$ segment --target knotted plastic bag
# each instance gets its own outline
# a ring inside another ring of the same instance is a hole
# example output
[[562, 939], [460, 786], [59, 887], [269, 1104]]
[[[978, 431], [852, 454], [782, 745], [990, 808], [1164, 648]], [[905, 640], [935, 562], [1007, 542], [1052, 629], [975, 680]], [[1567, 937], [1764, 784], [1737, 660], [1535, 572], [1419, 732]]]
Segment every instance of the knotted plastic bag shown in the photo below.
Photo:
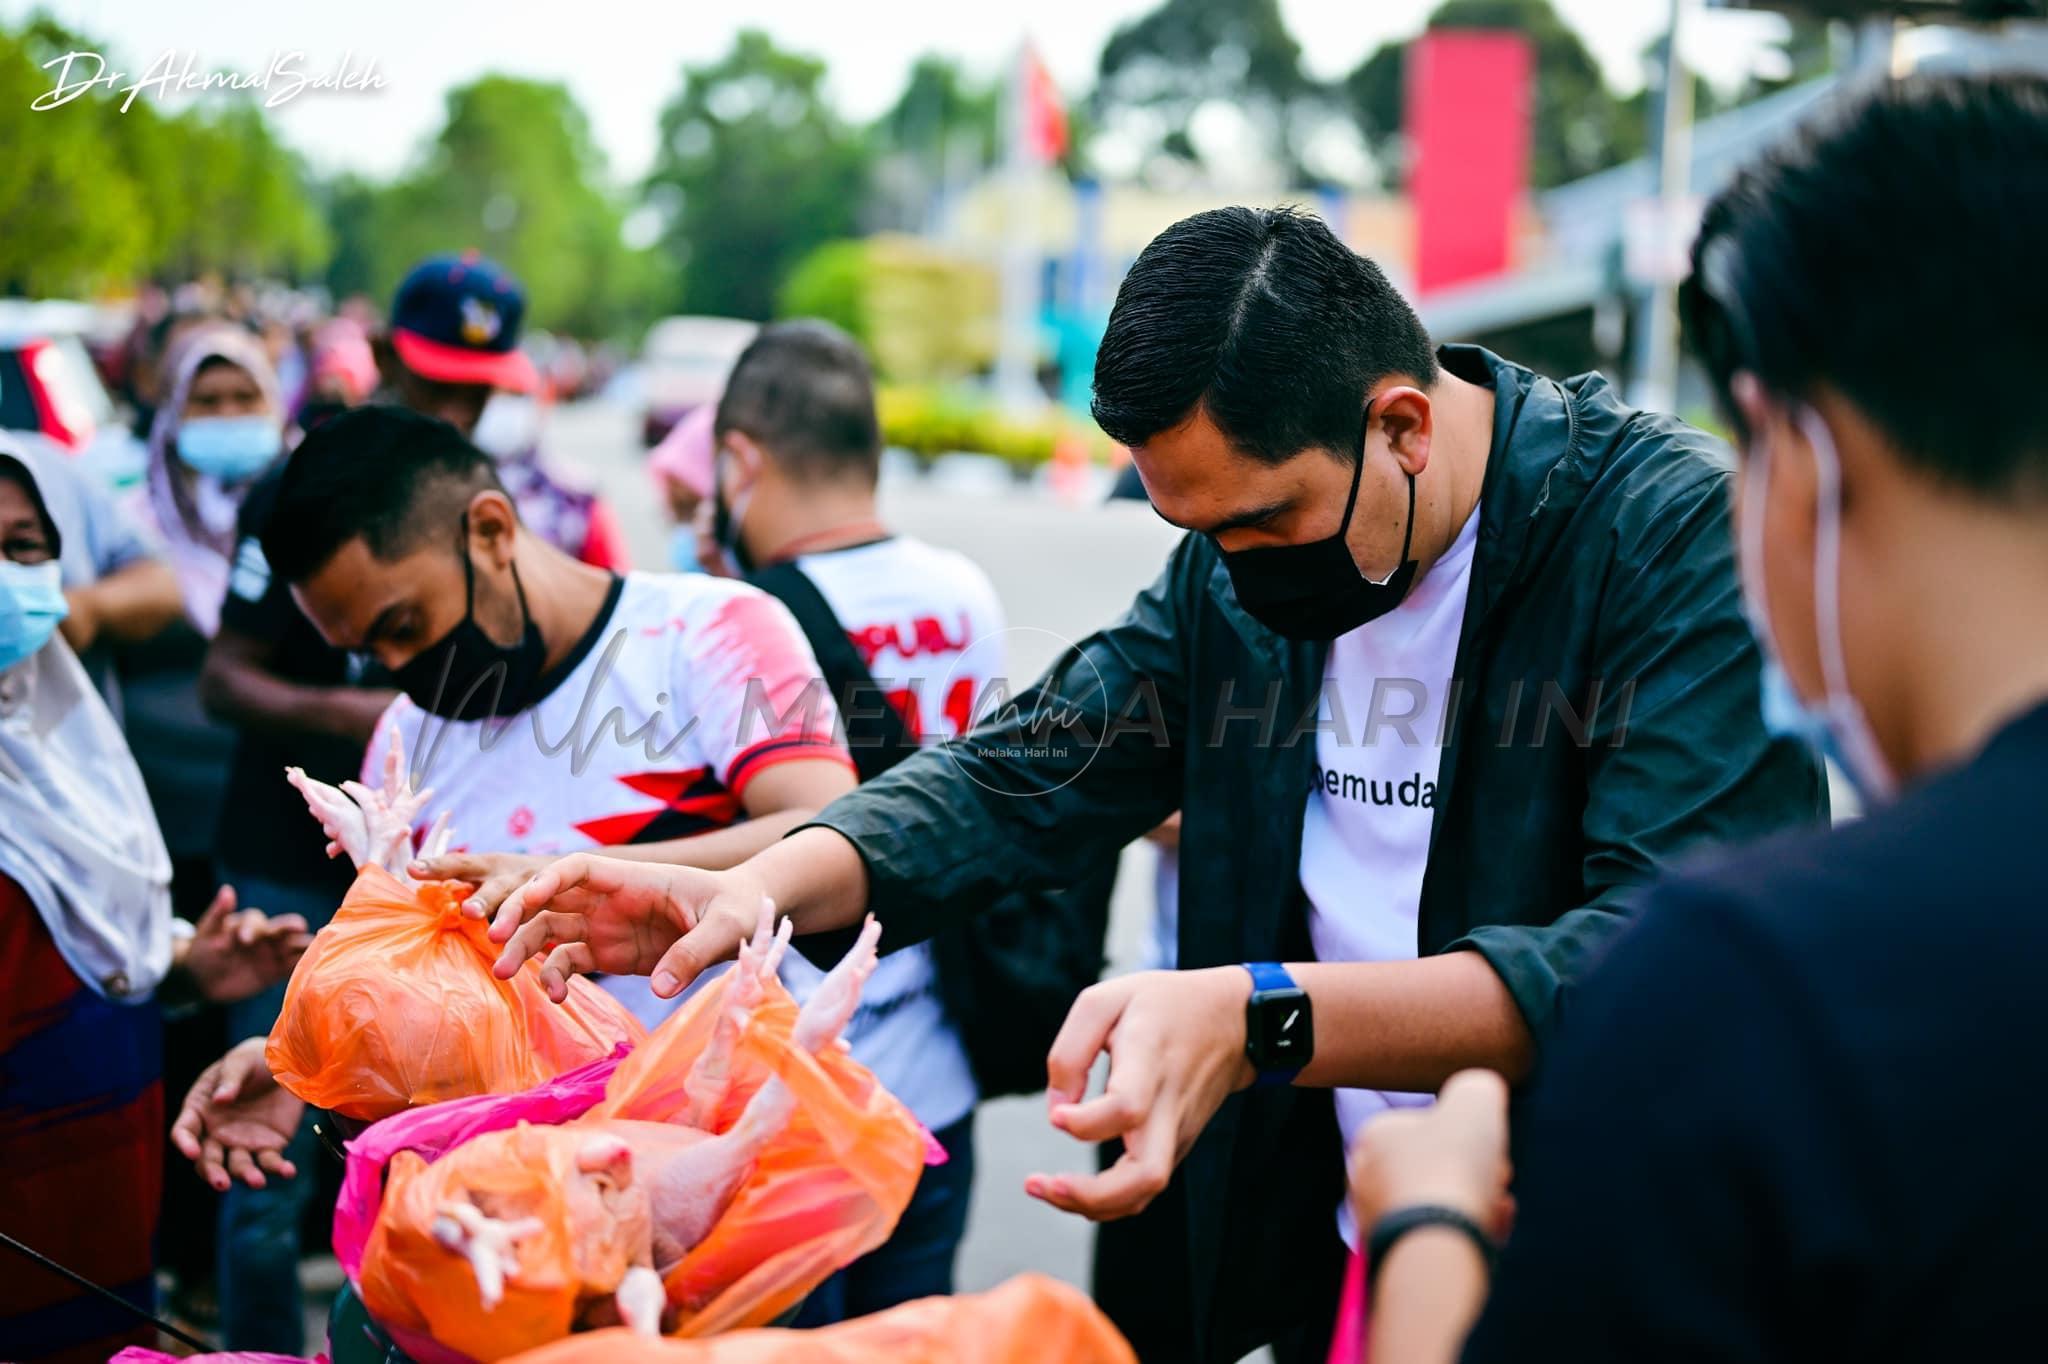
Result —
[[864, 1317], [816, 1330], [746, 1330], [707, 1340], [647, 1340], [617, 1328], [580, 1334], [515, 1357], [516, 1364], [1041, 1364], [1136, 1364], [1136, 1355], [1098, 1308], [1078, 1290], [1038, 1274], [1023, 1274], [981, 1294], [921, 1299]]
[[[413, 1358], [433, 1364], [499, 1359], [563, 1336], [592, 1283], [608, 1283], [645, 1229], [596, 1217], [564, 1170], [565, 1152], [615, 1120], [670, 1123], [685, 1110], [684, 1081], [708, 1040], [727, 991], [723, 978], [701, 991], [621, 1062], [593, 1066], [524, 1094], [467, 1099], [392, 1117], [349, 1144], [349, 1166], [336, 1218], [335, 1251], [371, 1314]], [[679, 1336], [705, 1335], [770, 1322], [837, 1270], [888, 1239], [933, 1148], [918, 1122], [860, 1065], [836, 1047], [816, 1056], [794, 1043], [795, 1002], [773, 981], [733, 1052], [728, 1088], [710, 1130], [726, 1132], [770, 1075], [780, 1076], [796, 1101], [788, 1121], [768, 1142], [712, 1229], [663, 1278]], [[548, 1231], [517, 1243], [518, 1264], [496, 1309], [484, 1309], [470, 1263], [433, 1241], [433, 1220], [454, 1189], [477, 1189], [478, 1154], [500, 1164], [482, 1177], [506, 1211], [537, 1218]]]
[[499, 949], [488, 940], [486, 923], [462, 915], [457, 907], [471, 889], [453, 881], [409, 887], [375, 864], [363, 867], [330, 924], [319, 932], [292, 975], [265, 1053], [267, 1063], [282, 1085], [310, 1104], [356, 1119], [376, 1119], [413, 1107], [467, 1095], [519, 1092], [611, 1053], [622, 1042], [639, 1042], [647, 1033], [623, 1006], [581, 977], [571, 981], [567, 1002], [555, 1006], [538, 980], [538, 962], [528, 961], [510, 982], [497, 980], [490, 971]]

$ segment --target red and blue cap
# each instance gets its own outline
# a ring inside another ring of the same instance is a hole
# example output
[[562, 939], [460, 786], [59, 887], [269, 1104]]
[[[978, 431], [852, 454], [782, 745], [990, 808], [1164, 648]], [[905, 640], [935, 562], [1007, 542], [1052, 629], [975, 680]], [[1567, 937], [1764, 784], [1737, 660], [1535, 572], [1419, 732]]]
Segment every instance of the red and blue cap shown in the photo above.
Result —
[[517, 348], [526, 301], [523, 290], [509, 273], [474, 251], [432, 256], [414, 267], [399, 286], [390, 315], [391, 340], [401, 362], [418, 376], [438, 383], [487, 385], [523, 393], [537, 388], [537, 374], [530, 360]]

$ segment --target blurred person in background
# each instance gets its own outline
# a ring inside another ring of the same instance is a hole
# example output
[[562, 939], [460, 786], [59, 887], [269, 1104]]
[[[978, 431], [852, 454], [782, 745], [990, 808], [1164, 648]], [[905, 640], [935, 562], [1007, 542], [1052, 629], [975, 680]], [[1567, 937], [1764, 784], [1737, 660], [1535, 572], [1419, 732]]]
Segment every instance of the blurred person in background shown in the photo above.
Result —
[[174, 572], [136, 525], [133, 517], [75, 460], [33, 434], [0, 432], [0, 454], [35, 469], [41, 495], [55, 521], [73, 529], [65, 538], [59, 567], [68, 611], [59, 627], [118, 723], [124, 714], [113, 653], [118, 645], [150, 639], [180, 619], [184, 607]]
[[[208, 714], [200, 699], [199, 682], [210, 639], [218, 629], [235, 547], [237, 514], [257, 479], [284, 451], [287, 432], [282, 401], [262, 343], [238, 323], [213, 322], [187, 333], [168, 362], [166, 391], [151, 428], [148, 466], [143, 485], [131, 493], [128, 507], [163, 550], [175, 573], [184, 607], [182, 618], [154, 637], [121, 649], [120, 664], [127, 732], [173, 862], [174, 908], [181, 918], [196, 919], [215, 876], [215, 835], [221, 821], [236, 732]], [[182, 1176], [167, 1185], [167, 1220], [182, 1230], [165, 1248], [179, 1282], [178, 1310], [209, 1326], [213, 1319], [214, 1200], [204, 1188]], [[168, 1034], [166, 1074], [180, 1090], [221, 1048], [223, 1019], [210, 1009], [179, 1021]]]
[[1737, 175], [1705, 210], [1683, 299], [1687, 332], [1742, 449], [1736, 534], [1772, 724], [1825, 746], [1867, 801], [1862, 820], [1758, 843], [1654, 888], [1630, 932], [1593, 975], [1517, 1119], [1513, 1223], [1489, 1290], [1489, 1266], [1508, 1174], [1505, 1091], [1493, 1075], [1456, 1076], [1437, 1111], [1386, 1117], [1365, 1129], [1354, 1163], [1354, 1199], [1375, 1248], [1371, 1356], [1379, 1364], [1504, 1361], [2013, 1359], [2037, 1349], [2039, 1272], [2048, 1259], [2048, 1196], [2037, 1181], [2041, 1129], [2039, 963], [2048, 952], [2048, 874], [2038, 853], [2048, 771], [2048, 417], [2038, 389], [2048, 356], [2039, 224], [2048, 217], [2048, 160], [2048, 79], [2011, 75], [1908, 78], [1835, 109]]
[[387, 333], [380, 340], [380, 367], [389, 390], [386, 399], [450, 423], [496, 462], [500, 478], [529, 530], [587, 565], [622, 572], [629, 566], [624, 540], [611, 506], [541, 454], [540, 376], [518, 346], [525, 309], [525, 293], [510, 274], [473, 251], [429, 257], [405, 276], [393, 300]]
[[[0, 1230], [110, 1290], [142, 1313], [155, 1310], [153, 1254], [163, 1173], [162, 1008], [239, 998], [284, 978], [308, 939], [303, 922], [236, 908], [235, 891], [222, 886], [195, 927], [175, 920], [171, 910], [171, 863], [130, 749], [61, 632], [68, 608], [60, 567], [83, 526], [63, 519], [72, 503], [33, 453], [0, 448]], [[0, 1281], [0, 1358], [99, 1361], [124, 1344], [154, 1345], [155, 1328], [47, 1269], [9, 1257]]]
[[668, 547], [668, 567], [675, 572], [704, 571], [703, 555], [709, 545], [699, 529], [700, 516], [709, 511], [714, 475], [714, 428], [716, 402], [693, 409], [649, 452], [648, 469], [666, 508], [671, 525]]
[[294, 421], [307, 432], [338, 412], [367, 401], [377, 388], [378, 370], [368, 332], [350, 317], [334, 317], [313, 328], [308, 339], [309, 371], [305, 396]]
[[[220, 877], [274, 912], [289, 912], [318, 929], [330, 920], [354, 877], [346, 861], [327, 858], [325, 835], [281, 789], [282, 772], [293, 765], [331, 786], [356, 777], [378, 717], [396, 696], [389, 676], [365, 658], [329, 646], [299, 610], [286, 583], [272, 575], [262, 547], [284, 468], [279, 462], [258, 477], [241, 502], [234, 553], [217, 630], [208, 645], [199, 681], [199, 695], [211, 717], [234, 728], [236, 737], [213, 847]], [[300, 1354], [304, 1319], [298, 1268], [301, 1228], [315, 1181], [293, 1179], [230, 1187], [221, 1201], [217, 1277], [222, 1342], [227, 1349]], [[312, 402], [339, 401], [333, 416], [368, 394], [375, 373], [366, 336], [352, 323], [336, 320], [317, 333], [312, 372]], [[282, 1004], [282, 984], [227, 1008], [226, 1042], [268, 1035]], [[311, 1167], [317, 1139], [307, 1116], [285, 1152], [299, 1167]], [[316, 416], [310, 401], [301, 419]]]

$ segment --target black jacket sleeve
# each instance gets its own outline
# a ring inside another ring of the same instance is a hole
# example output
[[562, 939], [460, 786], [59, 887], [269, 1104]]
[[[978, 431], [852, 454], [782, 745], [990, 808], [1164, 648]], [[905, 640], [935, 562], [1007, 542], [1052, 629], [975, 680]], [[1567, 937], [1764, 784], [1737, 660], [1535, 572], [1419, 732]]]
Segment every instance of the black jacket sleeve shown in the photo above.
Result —
[[1595, 674], [1606, 693], [1587, 735], [1583, 815], [1585, 903], [1540, 926], [1500, 924], [1476, 928], [1450, 946], [1479, 950], [1501, 975], [1540, 1045], [1554, 1029], [1574, 988], [1627, 922], [1627, 905], [1645, 884], [1701, 846], [1745, 841], [1791, 825], [1824, 820], [1827, 811], [1825, 775], [1816, 757], [1798, 743], [1774, 738], [1763, 728], [1759, 702], [1759, 653], [1746, 619], [1735, 569], [1727, 474], [1716, 472], [1667, 497], [1654, 515], [1635, 525], [1619, 525], [1594, 637]]

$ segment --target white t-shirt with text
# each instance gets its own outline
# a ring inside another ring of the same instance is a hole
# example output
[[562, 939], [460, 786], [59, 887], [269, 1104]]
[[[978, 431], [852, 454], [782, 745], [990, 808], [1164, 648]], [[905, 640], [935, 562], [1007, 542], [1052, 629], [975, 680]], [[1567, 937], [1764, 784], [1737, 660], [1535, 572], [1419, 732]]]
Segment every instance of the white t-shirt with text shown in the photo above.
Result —
[[[1442, 743], [1480, 518], [1476, 507], [1456, 539], [1396, 609], [1335, 639], [1329, 652], [1319, 704], [1315, 783], [1308, 795], [1299, 876], [1310, 907], [1310, 935], [1317, 961], [1373, 962], [1414, 959], [1418, 949], [1418, 909], [1431, 832]], [[1334, 1097], [1346, 1151], [1366, 1120], [1389, 1107], [1426, 1105], [1432, 1096], [1339, 1088]], [[1356, 1230], [1347, 1205], [1339, 1213], [1341, 1232], [1355, 1246]]]

